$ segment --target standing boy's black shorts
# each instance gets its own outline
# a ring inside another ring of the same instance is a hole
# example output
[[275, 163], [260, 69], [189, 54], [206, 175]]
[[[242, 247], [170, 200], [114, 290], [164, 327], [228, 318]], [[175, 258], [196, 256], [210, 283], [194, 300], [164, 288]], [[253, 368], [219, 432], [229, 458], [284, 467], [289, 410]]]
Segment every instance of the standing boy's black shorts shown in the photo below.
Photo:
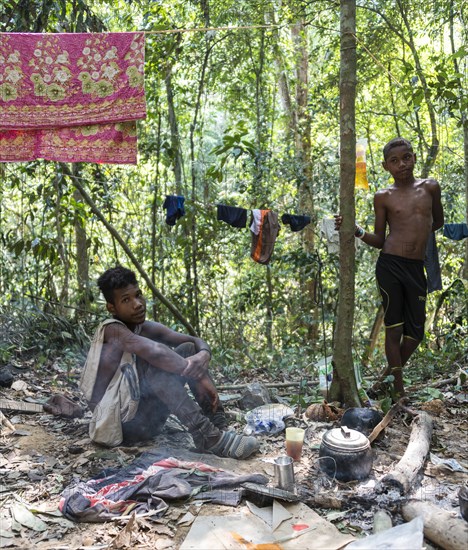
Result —
[[386, 328], [403, 325], [403, 335], [420, 341], [424, 338], [425, 309], [427, 290], [427, 283], [424, 271], [424, 261], [411, 259], [385, 253], [381, 253], [376, 264], [376, 276], [384, 309], [384, 320]]

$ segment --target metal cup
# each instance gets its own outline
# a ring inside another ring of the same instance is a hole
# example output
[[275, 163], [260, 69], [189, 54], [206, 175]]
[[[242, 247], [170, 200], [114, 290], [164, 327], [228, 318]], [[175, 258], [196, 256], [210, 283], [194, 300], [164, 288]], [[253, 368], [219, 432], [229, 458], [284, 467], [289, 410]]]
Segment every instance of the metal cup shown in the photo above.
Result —
[[275, 459], [274, 466], [276, 483], [278, 488], [289, 491], [293, 491], [295, 484], [294, 476], [293, 459], [288, 456], [282, 456]]

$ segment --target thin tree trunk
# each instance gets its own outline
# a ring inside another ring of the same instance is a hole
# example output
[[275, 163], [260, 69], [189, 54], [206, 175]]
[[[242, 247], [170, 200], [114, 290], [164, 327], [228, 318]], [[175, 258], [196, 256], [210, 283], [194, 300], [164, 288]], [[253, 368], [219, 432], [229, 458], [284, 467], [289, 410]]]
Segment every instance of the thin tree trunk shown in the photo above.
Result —
[[[174, 93], [172, 83], [172, 64], [168, 63], [166, 67], [166, 76], [165, 80], [168, 106], [168, 114], [171, 136], [172, 161], [176, 187], [176, 193], [183, 196], [183, 161], [181, 153], [181, 144], [178, 124], [174, 102]], [[184, 231], [186, 238], [187, 245], [184, 251], [183, 257], [185, 270], [185, 282], [188, 311], [193, 312], [193, 284], [191, 270], [191, 253], [189, 229], [188, 224], [184, 224]]]
[[369, 339], [369, 343], [364, 352], [361, 362], [364, 367], [368, 367], [372, 356], [376, 346], [379, 334], [383, 325], [384, 319], [384, 310], [382, 304], [377, 311], [371, 331]]
[[[157, 227], [157, 211], [160, 182], [160, 174], [159, 170], [161, 147], [161, 113], [159, 110], [158, 115], [156, 148], [157, 146], [156, 155], [156, 167], [153, 194], [153, 198], [151, 208], [151, 279], [154, 285], [156, 283], [156, 255], [157, 241], [156, 237]], [[153, 302], [153, 318], [158, 319], [158, 309], [156, 301]]]
[[278, 80], [278, 85], [282, 106], [288, 116], [288, 125], [290, 134], [294, 141], [297, 131], [297, 113], [292, 103], [292, 99], [290, 89], [290, 84], [288, 78], [283, 56], [283, 53], [280, 47], [280, 37], [274, 16], [273, 7], [272, 7], [271, 11], [265, 13], [265, 23], [274, 25], [271, 30], [274, 37], [272, 41], [272, 46], [274, 55], [274, 59], [277, 70]]
[[[56, 193], [55, 214], [55, 222], [57, 238], [57, 249], [63, 268], [63, 278], [62, 287], [57, 301], [61, 304], [66, 304], [68, 301], [68, 296], [70, 272], [70, 264], [66, 248], [62, 225], [61, 204], [62, 196], [59, 173], [55, 175], [54, 181], [54, 185]], [[60, 306], [60, 313], [63, 314], [65, 310]]]
[[388, 75], [389, 91], [391, 102], [393, 119], [395, 124], [396, 136], [401, 136], [401, 133], [398, 121], [397, 113], [393, 91], [394, 83], [393, 85], [391, 74], [391, 64], [389, 61], [388, 66]]
[[[309, 54], [306, 28], [302, 20], [291, 27], [291, 31], [296, 51], [296, 99], [297, 111], [296, 118], [297, 122], [295, 135], [296, 149], [299, 208], [300, 212], [311, 216], [313, 222], [302, 231], [304, 249], [309, 256], [313, 255], [315, 248], [315, 238], [314, 231], [316, 224], [314, 212], [314, 201], [312, 183], [311, 125], [311, 120], [308, 103], [309, 84], [308, 80], [309, 66], [308, 58]], [[308, 326], [308, 339], [310, 343], [319, 342], [319, 310], [315, 305], [316, 279], [310, 276], [303, 284], [304, 310], [311, 312], [311, 321]]]
[[[421, 173], [421, 178], [427, 178], [435, 162], [439, 148], [439, 142], [437, 132], [436, 112], [431, 97], [431, 93], [424, 73], [421, 64], [418, 52], [414, 42], [413, 34], [406, 11], [407, 5], [403, 4], [401, 0], [396, 0], [408, 34], [408, 44], [411, 50], [415, 64], [416, 72], [420, 81], [429, 115], [431, 131], [430, 145], [428, 146], [428, 150]], [[423, 136], [421, 135], [422, 140], [425, 141]]]
[[354, 371], [352, 353], [352, 334], [355, 298], [354, 287], [355, 252], [354, 244], [355, 204], [354, 190], [355, 172], [355, 108], [356, 86], [356, 43], [354, 38], [356, 21], [356, 0], [341, 0], [340, 11], [341, 55], [340, 64], [340, 211], [344, 217], [340, 235], [340, 274], [338, 312], [336, 324], [333, 355], [334, 375], [330, 392], [332, 400], [341, 395], [346, 406], [360, 406]]
[[[83, 312], [88, 310], [90, 301], [89, 278], [89, 265], [88, 248], [86, 228], [85, 224], [84, 217], [80, 215], [79, 209], [77, 208], [74, 215], [75, 244], [76, 248], [77, 268], [78, 303], [80, 307], [76, 309], [76, 316], [79, 317]], [[76, 205], [82, 205], [83, 199], [78, 189], [74, 189], [73, 196]], [[80, 164], [72, 164], [72, 172], [75, 177], [78, 177], [80, 173]]]
[[[190, 126], [190, 148], [191, 170], [191, 185], [192, 183], [191, 196], [192, 204], [197, 204], [197, 175], [195, 155], [195, 145], [194, 138], [198, 122], [198, 116], [200, 111], [202, 94], [204, 89], [206, 72], [212, 47], [210, 34], [205, 36], [206, 47], [201, 69], [200, 80], [199, 78], [197, 97], [192, 123]], [[197, 226], [195, 211], [192, 209], [190, 222], [191, 242], [191, 266], [193, 278], [193, 283], [191, 287], [192, 299], [194, 310], [195, 328], [200, 332], [199, 290], [198, 279], [198, 249]], [[203, 13], [206, 28], [210, 27], [210, 12], [208, 0], [201, 0], [201, 6]]]
[[266, 267], [267, 299], [266, 310], [267, 315], [266, 330], [267, 345], [269, 350], [272, 351], [273, 349], [273, 338], [272, 334], [273, 322], [273, 312], [272, 308], [273, 296], [273, 290], [271, 272], [271, 268], [268, 264]]
[[177, 194], [182, 194], [183, 176], [181, 150], [179, 129], [174, 104], [174, 94], [172, 84], [172, 64], [168, 63], [166, 67], [165, 78], [166, 91], [168, 107], [168, 116], [171, 135], [171, 148], [173, 169], [175, 180]]

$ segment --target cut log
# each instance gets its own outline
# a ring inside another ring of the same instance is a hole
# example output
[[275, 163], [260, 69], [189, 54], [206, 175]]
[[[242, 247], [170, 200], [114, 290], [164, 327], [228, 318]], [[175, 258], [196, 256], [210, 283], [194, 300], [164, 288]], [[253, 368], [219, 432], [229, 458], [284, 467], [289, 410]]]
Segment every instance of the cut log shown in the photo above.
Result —
[[43, 405], [39, 403], [32, 403], [21, 401], [17, 401], [5, 399], [1, 398], [0, 401], [0, 410], [6, 410], [27, 413], [38, 413], [43, 412]]
[[424, 521], [424, 536], [445, 550], [466, 550], [468, 543], [468, 523], [461, 519], [453, 517], [453, 514], [431, 503], [417, 500], [410, 500], [402, 506], [402, 514], [405, 520], [409, 521], [418, 516], [422, 516]]
[[428, 413], [421, 411], [413, 420], [410, 438], [406, 451], [401, 459], [394, 468], [386, 475], [382, 479], [376, 487], [376, 492], [384, 492], [388, 489], [395, 488], [403, 495], [409, 491], [413, 484], [419, 472], [423, 466], [429, 452], [433, 428], [432, 418]]

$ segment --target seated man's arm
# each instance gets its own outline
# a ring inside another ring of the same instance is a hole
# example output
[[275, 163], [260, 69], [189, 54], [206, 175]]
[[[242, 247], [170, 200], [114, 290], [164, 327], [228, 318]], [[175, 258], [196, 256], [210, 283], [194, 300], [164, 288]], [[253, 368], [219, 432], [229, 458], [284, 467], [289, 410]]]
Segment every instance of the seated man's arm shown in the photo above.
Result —
[[183, 358], [176, 353], [167, 345], [153, 340], [147, 337], [138, 335], [119, 323], [113, 323], [106, 326], [104, 343], [111, 348], [124, 352], [128, 352], [136, 355], [155, 367], [159, 368], [166, 371], [182, 375], [188, 364], [187, 360]]
[[[171, 352], [172, 356], [180, 357], [177, 353], [173, 352], [168, 346], [173, 347], [189, 342], [193, 343], [195, 348], [195, 354], [183, 360], [185, 366], [182, 371], [171, 371], [196, 381], [197, 391], [200, 395], [204, 395], [209, 399], [214, 413], [216, 411], [219, 403], [219, 397], [216, 389], [211, 379], [208, 375], [208, 367], [211, 357], [211, 352], [210, 348], [206, 342], [200, 338], [177, 332], [160, 323], [148, 321], [143, 325], [142, 336], [151, 342], [157, 343]], [[158, 363], [155, 366], [168, 370], [166, 362], [166, 367]]]
[[187, 365], [182, 374], [183, 376], [194, 379], [201, 379], [207, 373], [209, 364], [211, 357], [211, 350], [209, 346], [203, 339], [186, 334], [177, 332], [159, 323], [147, 321], [144, 326], [144, 335], [151, 339], [171, 347], [175, 347], [181, 344], [189, 342], [193, 343], [195, 348], [196, 353], [187, 359]]

